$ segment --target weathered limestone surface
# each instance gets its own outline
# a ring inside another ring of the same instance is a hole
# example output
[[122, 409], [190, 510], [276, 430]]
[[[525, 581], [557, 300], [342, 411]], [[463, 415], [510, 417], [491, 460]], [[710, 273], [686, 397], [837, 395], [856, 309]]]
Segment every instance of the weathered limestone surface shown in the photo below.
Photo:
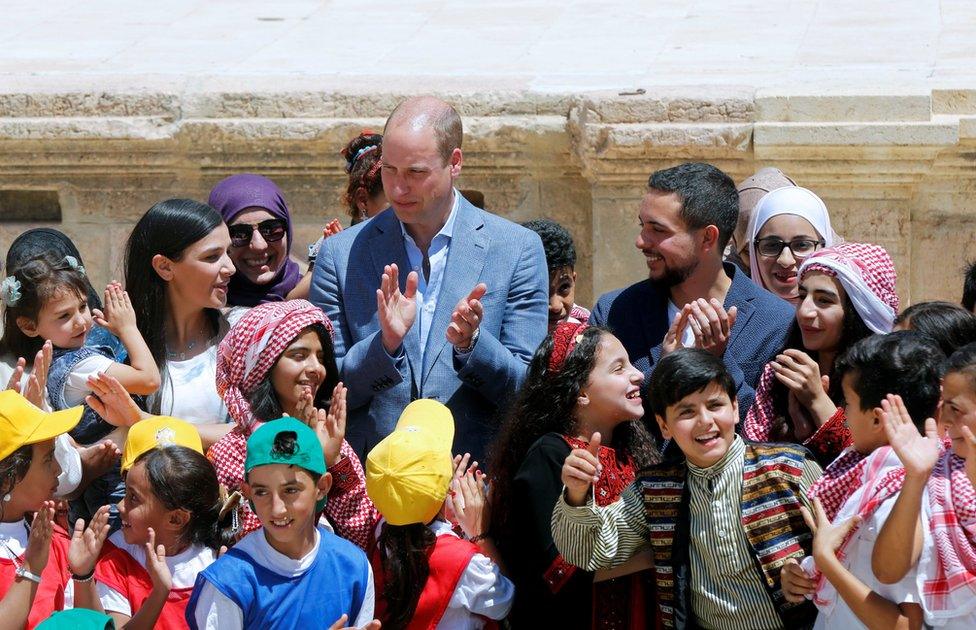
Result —
[[[776, 165], [826, 199], [837, 229], [848, 238], [882, 243], [892, 252], [901, 271], [899, 286], [903, 299], [958, 298], [961, 263], [974, 255], [972, 228], [976, 196], [976, 98], [971, 90], [907, 94], [848, 93], [805, 95], [731, 87], [723, 90], [665, 89], [638, 95], [600, 93], [538, 96], [528, 92], [445, 94], [464, 111], [466, 130], [462, 187], [483, 191], [489, 209], [519, 221], [544, 214], [568, 224], [579, 244], [582, 301], [642, 276], [642, 259], [633, 247], [636, 208], [650, 171], [686, 160], [711, 161], [738, 180], [764, 165]], [[363, 127], [381, 128], [386, 113], [404, 94], [360, 96], [305, 91], [286, 93], [65, 92], [0, 94], [0, 189], [57, 191], [62, 209], [62, 228], [76, 240], [98, 282], [119, 276], [124, 241], [133, 221], [153, 203], [173, 195], [205, 199], [211, 186], [229, 174], [250, 170], [271, 176], [282, 186], [296, 217], [296, 247], [315, 238], [325, 221], [343, 214], [338, 202], [345, 176], [337, 151]], [[29, 224], [0, 222], [0, 251]]]
[[[0, 53], [0, 190], [56, 191], [62, 211], [61, 227], [77, 241], [96, 282], [119, 276], [124, 241], [134, 220], [155, 202], [174, 195], [205, 199], [212, 184], [230, 174], [249, 170], [271, 176], [283, 188], [296, 219], [296, 254], [333, 216], [345, 217], [338, 200], [346, 177], [337, 151], [364, 127], [380, 128], [387, 114], [404, 95], [435, 92], [458, 106], [465, 120], [465, 162], [459, 186], [483, 191], [489, 209], [516, 220], [548, 215], [569, 225], [579, 243], [580, 301], [644, 276], [643, 260], [634, 247], [636, 207], [651, 171], [687, 160], [709, 160], [739, 180], [763, 166], [776, 165], [827, 200], [835, 226], [846, 238], [882, 243], [896, 256], [902, 302], [959, 297], [961, 264], [976, 254], [972, 228], [976, 196], [976, 4], [968, 0], [760, 1], [486, 0], [480, 3], [313, 0], [215, 0], [127, 1], [4, 0]], [[29, 223], [11, 223], [0, 215], [0, 254]]]

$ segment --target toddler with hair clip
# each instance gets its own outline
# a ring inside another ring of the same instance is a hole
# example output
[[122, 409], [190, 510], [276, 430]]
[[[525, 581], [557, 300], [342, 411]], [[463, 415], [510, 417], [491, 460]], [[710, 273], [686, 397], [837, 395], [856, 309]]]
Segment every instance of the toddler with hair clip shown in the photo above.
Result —
[[[160, 375], [149, 349], [137, 327], [135, 314], [127, 294], [117, 282], [106, 286], [103, 310], [90, 310], [88, 304], [88, 285], [84, 269], [74, 257], [43, 254], [26, 261], [11, 271], [12, 275], [4, 280], [2, 294], [5, 307], [5, 342], [18, 356], [32, 356], [47, 340], [53, 344], [53, 356], [47, 380], [47, 394], [51, 406], [55, 411], [86, 403], [84, 415], [70, 435], [78, 444], [87, 445], [100, 441], [111, 433], [114, 427], [98, 416], [86, 402], [93, 390], [90, 380], [101, 373], [116, 378], [130, 394], [149, 395], [159, 387]], [[84, 492], [82, 499], [72, 505], [78, 516], [89, 519], [98, 507], [121, 499], [121, 480], [117, 473], [109, 473], [95, 480]], [[110, 346], [86, 346], [85, 342], [96, 323], [118, 337], [128, 353], [128, 364], [120, 362]]]

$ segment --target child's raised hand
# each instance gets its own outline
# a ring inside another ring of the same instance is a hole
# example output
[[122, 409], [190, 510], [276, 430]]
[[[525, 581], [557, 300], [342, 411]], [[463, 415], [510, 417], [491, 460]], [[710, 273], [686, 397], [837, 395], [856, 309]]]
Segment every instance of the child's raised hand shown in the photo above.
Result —
[[130, 427], [137, 422], [142, 419], [142, 412], [129, 394], [117, 379], [104, 373], [88, 376], [87, 382], [93, 394], [86, 396], [86, 403], [100, 416], [111, 425], [119, 427]]
[[127, 292], [123, 290], [121, 284], [117, 282], [107, 284], [104, 296], [104, 310], [93, 309], [92, 313], [96, 323], [118, 336], [122, 331], [136, 327], [136, 315]]
[[813, 513], [804, 506], [800, 509], [806, 523], [813, 534], [813, 555], [818, 564], [830, 560], [836, 560], [836, 552], [841, 546], [853, 527], [857, 525], [861, 520], [859, 516], [854, 516], [840, 523], [831, 523], [824, 510], [819, 497], [814, 497], [813, 502]]
[[314, 427], [322, 446], [327, 466], [332, 466], [338, 461], [345, 435], [347, 414], [346, 401], [347, 388], [340, 381], [335, 387], [333, 391], [329, 410], [316, 410], [316, 421]]
[[172, 587], [172, 578], [171, 573], [166, 562], [166, 550], [164, 545], [155, 545], [155, 531], [151, 526], [148, 530], [149, 541], [145, 544], [146, 567], [151, 579], [153, 586], [153, 590], [164, 593], [168, 593]]
[[487, 530], [490, 521], [488, 511], [488, 506], [484, 476], [479, 470], [472, 473], [467, 473], [451, 482], [451, 488], [454, 492], [453, 511], [461, 528], [469, 539], [484, 535]]
[[44, 501], [41, 508], [37, 511], [32, 522], [24, 557], [24, 566], [32, 573], [40, 575], [47, 564], [49, 556], [55, 513], [55, 501]]
[[345, 625], [348, 621], [348, 614], [343, 614], [339, 619], [330, 626], [329, 630], [380, 630], [381, 626], [381, 622], [377, 619], [374, 619], [361, 628], [355, 628]]
[[50, 340], [44, 342], [41, 349], [36, 354], [32, 369], [26, 383], [21, 388], [21, 381], [26, 369], [26, 360], [22, 357], [18, 358], [15, 368], [5, 388], [19, 392], [30, 402], [39, 408], [43, 406], [46, 393], [46, 384], [53, 353], [53, 346]]
[[26, 359], [23, 357], [18, 357], [15, 368], [4, 389], [13, 390], [19, 393], [22, 393], [20, 383], [26, 367]]
[[323, 237], [324, 239], [336, 234], [342, 231], [342, 226], [338, 218], [335, 218], [327, 224], [323, 229]]
[[967, 449], [965, 460], [965, 468], [967, 476], [972, 484], [976, 487], [976, 436], [967, 426], [963, 425], [961, 431], [964, 438]]
[[580, 506], [584, 504], [591, 485], [597, 481], [602, 473], [602, 467], [599, 462], [598, 454], [601, 440], [600, 432], [594, 432], [586, 449], [573, 449], [562, 467], [561, 480], [566, 488], [566, 502], [572, 506]]
[[110, 529], [109, 522], [109, 505], [99, 507], [86, 529], [83, 519], [78, 519], [75, 524], [68, 552], [68, 561], [71, 572], [76, 575], [89, 575], [93, 570]]
[[918, 477], [927, 478], [939, 459], [941, 442], [939, 438], [935, 420], [929, 417], [925, 422], [925, 436], [921, 435], [915, 426], [900, 396], [889, 394], [886, 399], [881, 401], [881, 421], [889, 443], [904, 466], [907, 475]]
[[804, 601], [807, 595], [811, 595], [815, 589], [815, 584], [807, 575], [795, 558], [790, 558], [785, 561], [780, 574], [782, 590], [786, 600], [793, 603], [800, 603]]

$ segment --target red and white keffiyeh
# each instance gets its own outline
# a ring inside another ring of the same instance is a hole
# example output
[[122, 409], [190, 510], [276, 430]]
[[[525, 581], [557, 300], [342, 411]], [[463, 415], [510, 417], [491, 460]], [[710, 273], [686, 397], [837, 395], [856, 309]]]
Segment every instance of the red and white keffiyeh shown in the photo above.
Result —
[[314, 324], [322, 324], [329, 332], [330, 336], [334, 336], [332, 323], [321, 309], [304, 300], [291, 300], [263, 304], [253, 308], [243, 315], [222, 340], [218, 348], [216, 370], [216, 388], [227, 407], [229, 413], [245, 436], [250, 434], [254, 421], [248, 397], [265, 378], [276, 361], [302, 330]]
[[926, 561], [920, 561], [919, 572], [923, 606], [927, 623], [942, 626], [943, 620], [964, 616], [976, 609], [976, 491], [965, 473], [965, 460], [946, 449], [932, 473], [926, 486], [926, 498], [923, 502], [923, 520], [925, 536], [925, 546], [931, 550]]
[[893, 261], [885, 248], [873, 244], [846, 242], [814, 253], [803, 262], [798, 272], [801, 283], [807, 272], [820, 271], [838, 279], [865, 325], [875, 333], [884, 334], [890, 332], [899, 306], [899, 299], [895, 288], [897, 277]]

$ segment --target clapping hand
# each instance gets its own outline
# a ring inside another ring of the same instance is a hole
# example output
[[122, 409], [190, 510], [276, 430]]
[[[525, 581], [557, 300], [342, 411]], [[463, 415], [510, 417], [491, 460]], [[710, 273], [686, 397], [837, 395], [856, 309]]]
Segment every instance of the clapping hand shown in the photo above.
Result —
[[30, 376], [21, 388], [21, 381], [26, 368], [26, 360], [22, 357], [18, 358], [14, 371], [7, 383], [6, 388], [16, 391], [21, 394], [30, 402], [38, 407], [42, 407], [45, 399], [47, 378], [52, 359], [53, 349], [52, 341], [44, 341], [41, 349], [36, 353]]
[[76, 575], [89, 575], [94, 567], [110, 529], [109, 522], [109, 506], [101, 506], [85, 528], [83, 518], [76, 521], [70, 543], [68, 554], [68, 561], [71, 572]]
[[151, 526], [148, 530], [149, 539], [145, 544], [146, 569], [150, 576], [154, 591], [168, 594], [172, 587], [172, 576], [170, 571], [166, 562], [166, 550], [164, 545], [155, 545], [155, 531]]
[[581, 506], [585, 503], [587, 494], [592, 484], [598, 481], [603, 470], [598, 457], [601, 440], [601, 433], [597, 432], [592, 435], [587, 448], [583, 449], [579, 448], [573, 449], [562, 467], [561, 480], [566, 488], [566, 502], [572, 506]]
[[86, 403], [100, 416], [111, 425], [118, 427], [130, 427], [143, 418], [143, 414], [130, 395], [116, 378], [103, 373], [99, 373], [88, 377], [87, 382], [93, 393], [85, 397]]
[[121, 336], [123, 330], [136, 328], [136, 315], [128, 294], [117, 281], [107, 284], [104, 295], [104, 310], [93, 309], [92, 313], [95, 322], [117, 336]]
[[690, 314], [688, 318], [688, 322], [694, 332], [697, 347], [706, 350], [720, 358], [724, 355], [737, 314], [737, 306], [732, 306], [727, 312], [721, 303], [716, 299], [707, 300], [700, 298], [690, 303]]
[[342, 226], [338, 218], [333, 218], [323, 229], [323, 239], [328, 238], [342, 231]]
[[853, 528], [860, 523], [860, 516], [854, 516], [840, 523], [831, 523], [824, 510], [819, 497], [814, 497], [813, 502], [813, 513], [805, 506], [801, 507], [801, 512], [806, 523], [813, 534], [813, 555], [819, 567], [829, 562], [836, 560], [836, 554]]
[[377, 308], [383, 346], [389, 354], [395, 353], [402, 344], [404, 338], [416, 319], [416, 296], [419, 280], [418, 274], [412, 270], [408, 275], [406, 281], [405, 291], [401, 292], [399, 288], [399, 271], [396, 263], [385, 266], [380, 288], [376, 290]]
[[662, 343], [661, 358], [683, 347], [682, 340], [684, 333], [688, 326], [689, 319], [691, 315], [691, 308], [690, 304], [686, 304], [675, 318], [668, 330]]
[[918, 478], [927, 478], [937, 463], [941, 453], [941, 442], [938, 436], [936, 422], [932, 417], [925, 420], [925, 436], [921, 435], [912, 420], [900, 396], [889, 394], [886, 399], [881, 401], [881, 421], [889, 443], [904, 467], [907, 476]]
[[24, 557], [24, 565], [32, 574], [41, 575], [48, 562], [52, 536], [55, 513], [55, 501], [44, 501], [41, 508], [37, 511], [32, 522]]
[[484, 535], [490, 522], [487, 498], [487, 490], [483, 473], [479, 471], [473, 471], [451, 481], [451, 489], [455, 496], [460, 495], [462, 501], [455, 501], [453, 507], [458, 523], [465, 534], [469, 539]]
[[458, 302], [452, 314], [451, 321], [446, 332], [447, 340], [456, 348], [462, 350], [470, 349], [477, 331], [483, 318], [484, 310], [481, 301], [487, 291], [487, 286], [483, 283], [478, 283], [467, 296]]

